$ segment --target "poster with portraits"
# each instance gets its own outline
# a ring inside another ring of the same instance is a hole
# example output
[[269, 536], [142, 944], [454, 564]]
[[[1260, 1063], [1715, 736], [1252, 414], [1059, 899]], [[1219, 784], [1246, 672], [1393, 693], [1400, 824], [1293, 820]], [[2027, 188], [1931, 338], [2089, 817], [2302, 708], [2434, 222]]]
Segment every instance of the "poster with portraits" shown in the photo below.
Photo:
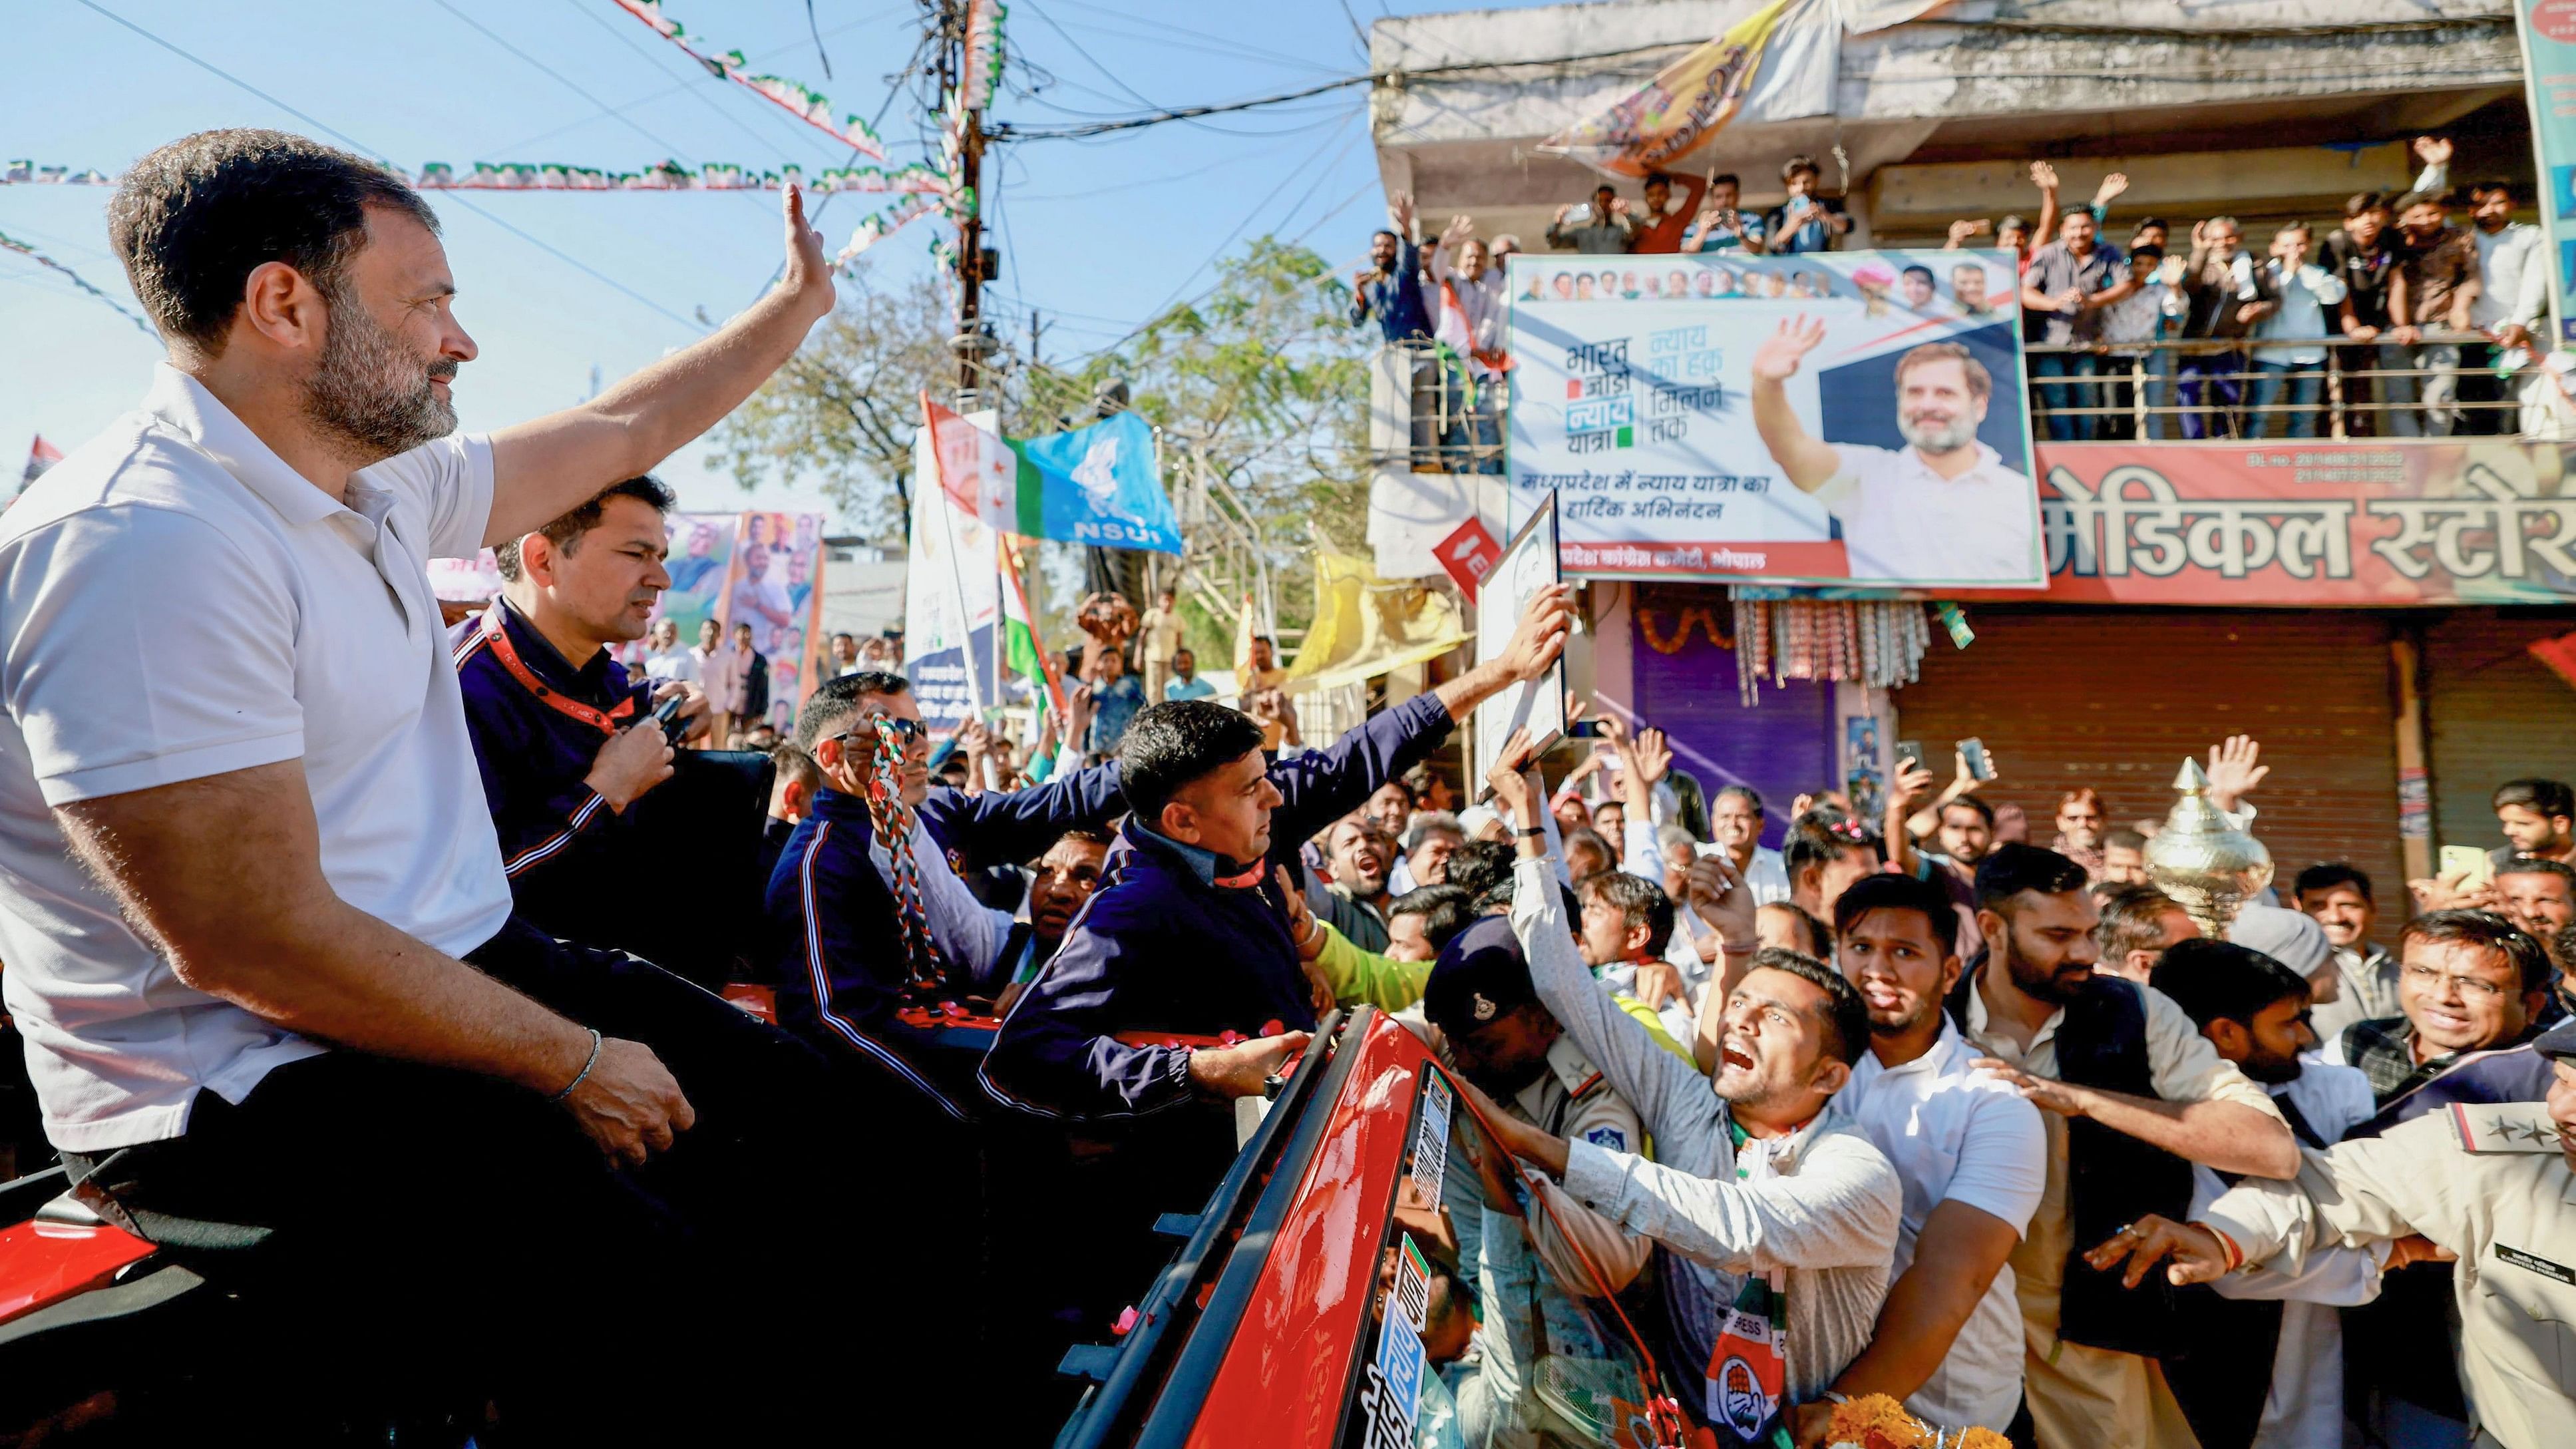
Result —
[[791, 729], [796, 708], [812, 685], [824, 677], [817, 662], [824, 645], [820, 628], [823, 518], [820, 514], [749, 511], [735, 516], [736, 531], [714, 614], [729, 636], [736, 625], [750, 625], [754, 650], [766, 658], [770, 684], [767, 720], [784, 733]]
[[1704, 577], [1812, 586], [2042, 588], [2045, 580], [2019, 329], [2016, 259], [2006, 251], [1950, 250], [1747, 255], [1739, 251], [1635, 256], [1517, 255], [1510, 258], [1508, 469], [1515, 529], [1552, 493], [1558, 500], [1562, 570], [1571, 577]]

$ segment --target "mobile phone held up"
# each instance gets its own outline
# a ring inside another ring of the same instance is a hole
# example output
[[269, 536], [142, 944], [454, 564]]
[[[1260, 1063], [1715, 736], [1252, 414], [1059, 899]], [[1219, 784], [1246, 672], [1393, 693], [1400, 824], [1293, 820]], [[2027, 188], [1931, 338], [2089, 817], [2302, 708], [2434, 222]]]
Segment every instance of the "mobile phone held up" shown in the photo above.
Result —
[[1917, 768], [1929, 768], [1929, 763], [1924, 753], [1924, 748], [1920, 741], [1902, 740], [1897, 743], [1895, 757], [1897, 768], [1902, 769], [1905, 761], [1912, 760]]
[[668, 742], [676, 745], [688, 728], [688, 723], [679, 716], [686, 702], [685, 691], [674, 693], [655, 708], [651, 716], [652, 720], [660, 726]]
[[1996, 777], [1996, 769], [1981, 739], [1975, 736], [1956, 741], [1956, 749], [1965, 760], [1972, 778], [1979, 781], [1991, 780]]

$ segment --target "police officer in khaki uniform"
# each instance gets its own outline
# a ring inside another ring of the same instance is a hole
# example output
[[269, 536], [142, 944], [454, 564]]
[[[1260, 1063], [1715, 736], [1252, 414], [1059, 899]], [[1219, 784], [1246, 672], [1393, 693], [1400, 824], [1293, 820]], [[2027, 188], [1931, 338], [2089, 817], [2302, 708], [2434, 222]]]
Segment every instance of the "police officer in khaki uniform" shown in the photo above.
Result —
[[2556, 1071], [2546, 1102], [2471, 1107], [2416, 1118], [2375, 1139], [2357, 1139], [2307, 1153], [2295, 1184], [2248, 1180], [2216, 1199], [2197, 1221], [2185, 1225], [2151, 1217], [2131, 1225], [2089, 1255], [2095, 1267], [2106, 1269], [2126, 1258], [2130, 1285], [2161, 1260], [2174, 1283], [2206, 1282], [2243, 1267], [2268, 1263], [2294, 1272], [2309, 1252], [2420, 1236], [2459, 1261], [2454, 1277], [2461, 1331], [2461, 1366], [2480, 1449], [2559, 1449], [2576, 1427], [2576, 1022], [2541, 1035], [2533, 1045]]
[[[1420, 1015], [1438, 1033], [1435, 1043], [1445, 1063], [1512, 1116], [1568, 1140], [1589, 1141], [1608, 1150], [1644, 1153], [1646, 1138], [1636, 1111], [1612, 1089], [1536, 995], [1519, 942], [1502, 917], [1480, 919], [1448, 944], [1424, 985]], [[1578, 1292], [1590, 1292], [1589, 1277], [1554, 1234], [1560, 1222], [1618, 1292], [1642, 1270], [1653, 1246], [1543, 1181], [1534, 1187], [1554, 1210], [1531, 1217], [1531, 1227], [1550, 1279]], [[1451, 1174], [1473, 1185], [1474, 1174]]]

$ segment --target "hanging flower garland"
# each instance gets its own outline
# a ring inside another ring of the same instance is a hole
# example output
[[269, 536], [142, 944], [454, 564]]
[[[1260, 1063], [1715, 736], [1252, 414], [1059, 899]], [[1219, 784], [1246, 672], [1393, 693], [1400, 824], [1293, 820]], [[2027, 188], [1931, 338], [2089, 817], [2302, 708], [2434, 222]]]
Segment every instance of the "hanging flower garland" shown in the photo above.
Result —
[[[828, 169], [809, 179], [792, 163], [771, 172], [727, 163], [708, 163], [693, 170], [668, 159], [632, 173], [552, 163], [474, 163], [465, 171], [444, 162], [426, 163], [418, 173], [399, 173], [418, 190], [600, 191], [774, 191], [793, 183], [816, 195], [834, 193], [945, 195], [950, 184], [947, 174], [921, 163], [890, 169], [868, 166]], [[99, 171], [16, 160], [0, 164], [0, 184], [113, 186], [117, 178]]]

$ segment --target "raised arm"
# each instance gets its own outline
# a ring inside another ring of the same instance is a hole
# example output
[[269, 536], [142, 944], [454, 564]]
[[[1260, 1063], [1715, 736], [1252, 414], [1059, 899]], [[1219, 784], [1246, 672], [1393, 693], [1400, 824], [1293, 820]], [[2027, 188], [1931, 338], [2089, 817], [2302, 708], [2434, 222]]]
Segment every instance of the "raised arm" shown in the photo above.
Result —
[[586, 403], [503, 430], [493, 437], [494, 500], [483, 543], [493, 546], [544, 526], [616, 482], [647, 472], [728, 415], [794, 354], [812, 325], [831, 311], [835, 292], [820, 236], [806, 222], [801, 191], [791, 185], [783, 191], [787, 260], [779, 282], [754, 305], [715, 334], [638, 372]]
[[1495, 786], [1497, 807], [1514, 826], [1518, 842], [1511, 919], [1540, 999], [1622, 1098], [1636, 1108], [1650, 1135], [1668, 1136], [1676, 1123], [1713, 1113], [1718, 1104], [1707, 1080], [1689, 1060], [1657, 1044], [1640, 1023], [1626, 1013], [1580, 959], [1563, 906], [1562, 893], [1536, 821], [1545, 813], [1544, 797], [1534, 772], [1520, 773], [1529, 752], [1526, 736], [1518, 731], [1505, 747], [1488, 779]]
[[1823, 321], [1802, 315], [1781, 322], [1772, 337], [1763, 342], [1752, 358], [1752, 412], [1758, 435], [1789, 481], [1802, 491], [1812, 493], [1831, 480], [1841, 465], [1834, 448], [1806, 432], [1786, 394], [1786, 381], [1797, 372], [1805, 356], [1822, 342], [1826, 330]]
[[1974, 1065], [2004, 1080], [2041, 1109], [2072, 1117], [2083, 1116], [2215, 1171], [2283, 1180], [2299, 1172], [2298, 1142], [2265, 1094], [2220, 1057], [2177, 1005], [2151, 988], [2136, 988], [2145, 1008], [2157, 1097], [2143, 1097], [2031, 1076], [1995, 1059], [1979, 1059]]

